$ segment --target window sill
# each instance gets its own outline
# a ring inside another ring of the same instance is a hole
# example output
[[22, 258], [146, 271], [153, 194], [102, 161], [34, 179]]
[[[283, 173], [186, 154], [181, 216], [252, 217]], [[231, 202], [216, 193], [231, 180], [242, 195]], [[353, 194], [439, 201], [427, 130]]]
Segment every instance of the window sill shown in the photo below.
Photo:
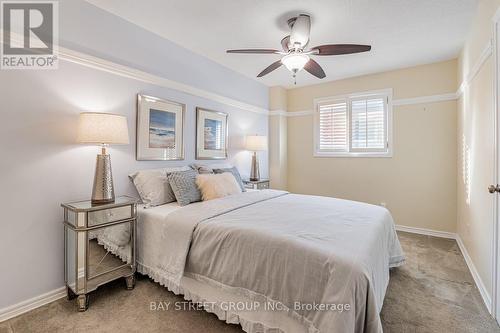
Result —
[[313, 157], [326, 158], [334, 158], [338, 157], [343, 158], [392, 158], [393, 156], [392, 152], [385, 152], [381, 153], [373, 152], [359, 153], [349, 152], [351, 153], [344, 152], [340, 152], [336, 153], [332, 152], [314, 152]]

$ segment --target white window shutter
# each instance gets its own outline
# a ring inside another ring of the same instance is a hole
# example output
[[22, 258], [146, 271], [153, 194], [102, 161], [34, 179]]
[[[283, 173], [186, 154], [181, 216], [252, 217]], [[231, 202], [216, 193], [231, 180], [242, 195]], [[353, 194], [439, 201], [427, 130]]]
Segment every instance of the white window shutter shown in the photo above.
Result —
[[350, 121], [351, 125], [351, 147], [352, 151], [365, 151], [363, 152], [385, 151], [387, 143], [387, 117], [385, 97], [375, 97], [373, 98], [368, 98], [352, 100], [351, 103], [351, 117]]
[[336, 102], [320, 104], [318, 107], [319, 117], [319, 151], [328, 152], [346, 152], [348, 149], [348, 128], [347, 124], [348, 116], [348, 109], [347, 111], [348, 104], [346, 100], [336, 101]]
[[315, 156], [322, 157], [336, 156], [357, 157], [392, 157], [392, 109], [390, 103], [390, 99], [393, 94], [389, 91], [377, 91], [347, 95], [318, 100], [315, 103], [315, 121], [314, 126]]

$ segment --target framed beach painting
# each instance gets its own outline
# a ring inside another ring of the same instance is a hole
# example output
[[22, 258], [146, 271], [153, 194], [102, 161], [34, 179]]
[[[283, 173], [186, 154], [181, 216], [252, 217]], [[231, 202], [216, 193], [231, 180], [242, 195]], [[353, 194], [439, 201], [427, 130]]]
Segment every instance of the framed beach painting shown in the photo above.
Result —
[[197, 123], [196, 130], [196, 159], [200, 160], [207, 159], [227, 159], [228, 134], [228, 121], [227, 123], [228, 114], [226, 113], [209, 110], [197, 107], [196, 112]]
[[137, 128], [136, 160], [180, 160], [184, 159], [183, 128], [184, 124], [185, 105], [179, 103], [158, 98], [139, 94], [138, 99]]

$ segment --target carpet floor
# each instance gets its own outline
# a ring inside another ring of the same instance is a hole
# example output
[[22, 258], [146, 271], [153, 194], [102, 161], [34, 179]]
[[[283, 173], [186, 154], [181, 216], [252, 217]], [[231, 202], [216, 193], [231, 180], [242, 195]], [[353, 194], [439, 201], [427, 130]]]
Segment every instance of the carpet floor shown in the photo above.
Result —
[[[391, 270], [391, 277], [381, 316], [385, 333], [456, 332], [500, 332], [500, 329], [488, 313], [462, 255], [455, 241], [444, 239], [398, 232], [399, 237], [408, 260], [404, 266]], [[215, 315], [194, 309], [175, 310], [171, 305], [170, 310], [150, 310], [150, 302], [171, 302], [184, 302], [183, 298], [170, 293], [166, 289], [144, 277], [139, 277], [134, 291], [125, 290], [124, 281], [119, 280], [102, 287], [91, 294], [89, 310], [83, 313], [76, 312], [75, 303], [61, 299], [4, 322], [0, 324], [0, 333], [23, 332], [201, 332], [211, 333], [220, 332], [242, 332], [240, 325], [230, 325], [218, 320]]]

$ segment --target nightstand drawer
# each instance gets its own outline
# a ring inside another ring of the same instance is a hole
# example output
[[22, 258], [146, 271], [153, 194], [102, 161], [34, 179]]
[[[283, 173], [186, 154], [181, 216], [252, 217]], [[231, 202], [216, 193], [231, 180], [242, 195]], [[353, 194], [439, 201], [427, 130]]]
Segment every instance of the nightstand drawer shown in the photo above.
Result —
[[267, 182], [262, 182], [264, 183], [260, 183], [256, 184], [257, 189], [268, 189], [269, 187], [269, 183]]
[[126, 219], [130, 219], [133, 217], [132, 206], [121, 206], [123, 207], [118, 207], [102, 210], [96, 211], [92, 211], [88, 213], [88, 227], [104, 224]]
[[244, 183], [245, 190], [246, 189], [256, 189], [253, 184], [248, 183]]
[[270, 185], [269, 180], [261, 180], [255, 181], [245, 180], [243, 181], [245, 188], [250, 189], [258, 190], [269, 189], [270, 187]]

